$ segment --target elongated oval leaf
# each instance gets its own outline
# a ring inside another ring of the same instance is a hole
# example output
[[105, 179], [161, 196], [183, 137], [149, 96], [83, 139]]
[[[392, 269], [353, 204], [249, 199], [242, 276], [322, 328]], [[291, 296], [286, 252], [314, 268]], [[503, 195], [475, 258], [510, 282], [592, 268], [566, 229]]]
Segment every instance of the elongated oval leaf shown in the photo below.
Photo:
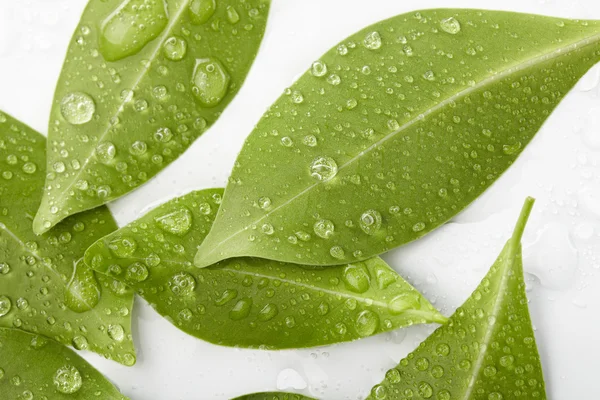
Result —
[[104, 207], [67, 219], [42, 236], [36, 236], [31, 229], [31, 222], [41, 199], [44, 175], [46, 141], [44, 137], [23, 124], [0, 112], [0, 327], [13, 327], [50, 337], [62, 343], [93, 351], [127, 365], [135, 363], [134, 349], [131, 336], [131, 311], [133, 303], [133, 292], [114, 279], [94, 272], [83, 263], [82, 259], [85, 249], [94, 242], [117, 228], [108, 209]]
[[14, 329], [0, 328], [0, 391], [3, 399], [87, 400], [96, 398], [104, 400], [126, 400], [127, 398], [94, 368], [71, 350], [54, 341], [41, 336]]
[[387, 372], [385, 380], [373, 388], [369, 400], [410, 398], [427, 399], [487, 399], [491, 400], [514, 399], [546, 399], [544, 379], [528, 309], [524, 280], [520, 240], [534, 200], [528, 199], [524, 207], [512, 238], [507, 243], [499, 257], [474, 293], [455, 313], [445, 325], [439, 328], [395, 368]]
[[315, 399], [305, 396], [297, 394], [282, 392], [263, 392], [261, 393], [256, 393], [238, 397], [231, 400], [315, 400]]
[[49, 127], [48, 172], [44, 196], [34, 223], [34, 231], [40, 234], [67, 216], [96, 207], [121, 196], [147, 181], [186, 150], [196, 138], [214, 123], [239, 90], [256, 55], [264, 32], [270, 0], [90, 0], [72, 40], [56, 90]]
[[[577, 21], [495, 11], [445, 9], [414, 12], [377, 23], [353, 35], [328, 52], [271, 107], [248, 138], [236, 162], [215, 225], [199, 250], [195, 262], [202, 267], [232, 256], [255, 256], [288, 262], [321, 265], [331, 265], [366, 259], [418, 238], [453, 217], [492, 184], [514, 161], [554, 108], [590, 66], [600, 59], [600, 23], [596, 21]], [[302, 235], [307, 241], [294, 239]]]
[[212, 189], [193, 192], [162, 205], [138, 220], [98, 241], [86, 251], [85, 262], [96, 270], [113, 276], [131, 286], [161, 314], [187, 333], [216, 344], [245, 347], [264, 347], [274, 349], [307, 347], [347, 341], [418, 323], [444, 322], [445, 318], [434, 309], [430, 303], [378, 257], [355, 264], [329, 268], [302, 266], [259, 259], [242, 258], [229, 260], [209, 268], [199, 269], [192, 264], [196, 246], [208, 232], [217, 212], [223, 189]]

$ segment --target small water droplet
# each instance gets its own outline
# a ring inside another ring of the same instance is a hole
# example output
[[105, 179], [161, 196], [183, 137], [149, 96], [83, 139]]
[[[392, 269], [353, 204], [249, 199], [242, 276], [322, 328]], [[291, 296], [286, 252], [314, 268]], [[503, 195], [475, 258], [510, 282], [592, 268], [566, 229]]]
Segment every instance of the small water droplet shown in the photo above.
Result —
[[110, 338], [118, 342], [122, 342], [125, 338], [125, 332], [123, 327], [119, 324], [110, 324], [108, 328], [108, 334]]
[[187, 51], [187, 43], [185, 39], [176, 35], [172, 36], [166, 40], [163, 46], [163, 52], [166, 58], [172, 61], [178, 61], [182, 60], [185, 56]]
[[345, 252], [341, 246], [334, 246], [330, 248], [330, 255], [335, 258], [340, 260], [344, 258], [345, 256]]
[[190, 274], [186, 272], [181, 272], [174, 275], [170, 280], [170, 287], [172, 292], [177, 295], [183, 297], [188, 297], [192, 295], [196, 287], [196, 281], [194, 277]]
[[60, 107], [61, 113], [65, 120], [71, 124], [76, 125], [85, 124], [91, 120], [95, 112], [95, 104], [93, 98], [86, 94], [79, 92], [71, 93], [63, 97]]
[[229, 318], [234, 321], [237, 321], [246, 318], [250, 313], [252, 305], [252, 298], [245, 298], [238, 300], [229, 313]]
[[368, 34], [367, 34], [363, 42], [364, 45], [367, 49], [374, 50], [381, 48], [382, 44], [382, 40], [380, 34], [376, 31], [375, 31]]
[[205, 107], [214, 107], [220, 103], [228, 92], [230, 77], [224, 66], [219, 61], [214, 58], [197, 59], [192, 79], [192, 92], [201, 105]]
[[197, 25], [202, 24], [208, 21], [212, 16], [215, 12], [216, 8], [216, 4], [215, 0], [192, 0], [189, 5], [189, 13], [192, 23]]
[[321, 61], [314, 61], [311, 67], [311, 74], [316, 77], [320, 77], [324, 76], [327, 72], [327, 65]]
[[370, 277], [365, 269], [362, 264], [350, 264], [344, 268], [344, 273], [342, 279], [347, 289], [352, 291], [356, 293], [364, 293], [369, 289], [370, 285]]
[[116, 154], [116, 148], [113, 143], [109, 142], [100, 142], [96, 147], [96, 155], [100, 161], [104, 163], [108, 163], [113, 160]]
[[83, 259], [81, 259], [74, 264], [74, 270], [71, 278], [67, 285], [65, 293], [65, 305], [74, 312], [80, 313], [88, 311], [94, 308], [99, 303], [101, 292], [100, 286], [95, 276], [94, 271], [84, 265]]
[[234, 6], [228, 6], [226, 10], [227, 16], [227, 20], [228, 20], [230, 24], [236, 24], [240, 21], [240, 17], [238, 12], [237, 11]]
[[440, 27], [446, 32], [452, 34], [457, 34], [461, 30], [461, 26], [458, 20], [453, 17], [449, 17], [440, 21]]
[[381, 227], [382, 223], [382, 215], [377, 211], [372, 209], [364, 212], [361, 216], [359, 220], [359, 226], [366, 234], [371, 235], [375, 234]]
[[369, 310], [363, 310], [358, 316], [355, 323], [355, 327], [358, 334], [362, 337], [370, 336], [374, 334], [377, 330], [379, 326], [379, 317], [373, 312]]
[[326, 156], [321, 156], [314, 159], [310, 167], [310, 172], [311, 176], [317, 180], [322, 181], [326, 181], [331, 179], [335, 177], [338, 171], [338, 167], [337, 164], [333, 158]]
[[324, 239], [328, 239], [334, 234], [335, 228], [334, 224], [331, 220], [322, 219], [314, 223], [313, 229], [316, 235]]
[[69, 365], [65, 365], [57, 370], [53, 378], [53, 382], [57, 390], [62, 393], [67, 394], [71, 394], [75, 393], [81, 389], [82, 385], [82, 378], [77, 368], [73, 366]]
[[193, 219], [191, 211], [187, 207], [182, 207], [161, 216], [155, 217], [155, 221], [162, 230], [169, 233], [179, 236], [182, 236], [186, 234], [190, 231], [192, 225]]
[[2, 295], [1, 297], [0, 295], [0, 317], [2, 317], [8, 314], [12, 307], [12, 303], [10, 299], [6, 296]]
[[148, 278], [149, 272], [146, 266], [140, 262], [135, 262], [127, 267], [125, 277], [129, 282], [134, 283], [139, 283], [144, 281]]
[[117, 257], [122, 258], [127, 258], [133, 255], [133, 254], [137, 248], [137, 243], [134, 239], [125, 237], [117, 237], [109, 242], [108, 247]]

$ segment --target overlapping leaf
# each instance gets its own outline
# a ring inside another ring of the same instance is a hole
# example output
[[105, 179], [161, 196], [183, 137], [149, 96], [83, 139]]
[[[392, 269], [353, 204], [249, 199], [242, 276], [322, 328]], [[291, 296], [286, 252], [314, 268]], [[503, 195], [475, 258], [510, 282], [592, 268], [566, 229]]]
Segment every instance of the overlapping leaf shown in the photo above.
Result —
[[218, 344], [245, 347], [264, 347], [274, 349], [307, 347], [352, 340], [412, 324], [446, 321], [429, 302], [378, 257], [358, 263], [326, 268], [294, 265], [259, 259], [242, 258], [229, 260], [209, 268], [199, 269], [192, 264], [196, 248], [210, 229], [221, 200], [222, 188], [193, 192], [162, 205], [138, 220], [98, 241], [86, 251], [85, 261], [97, 271], [109, 274], [131, 286], [159, 312], [184, 331], [199, 338]]
[[117, 228], [108, 209], [104, 207], [67, 219], [42, 236], [36, 236], [31, 229], [31, 222], [41, 199], [44, 176], [46, 139], [30, 128], [0, 112], [0, 327], [12, 327], [47, 336], [65, 344], [72, 345], [79, 349], [88, 349], [125, 364], [132, 365], [135, 361], [134, 349], [131, 337], [131, 310], [133, 302], [133, 292], [120, 282], [108, 277], [95, 273], [82, 262], [83, 253], [89, 245]]
[[527, 307], [520, 240], [534, 200], [528, 198], [512, 238], [508, 241], [492, 268], [472, 295], [455, 313], [446, 324], [438, 329], [394, 369], [389, 370], [384, 381], [373, 388], [370, 399], [437, 399], [441, 400], [460, 399], [466, 400], [473, 399], [499, 400], [508, 399], [546, 399], [544, 380], [529, 312]]
[[600, 22], [579, 21], [505, 12], [461, 9], [440, 9], [413, 12], [382, 21], [354, 34], [325, 54], [270, 108], [248, 138], [236, 162], [214, 225], [198, 252], [195, 262], [200, 268], [233, 256], [254, 256], [293, 263], [332, 265], [367, 259], [422, 236], [454, 216], [490, 186], [515, 160], [556, 106], [578, 80], [600, 57]]
[[270, 0], [90, 0], [71, 42], [55, 94], [49, 125], [48, 172], [44, 196], [34, 223], [34, 231], [39, 234], [46, 231], [67, 216], [99, 206], [132, 190], [147, 181], [186, 150], [196, 138], [212, 125], [240, 89], [259, 47], [264, 32]]
[[38, 399], [61, 400], [86, 400], [98, 398], [104, 400], [124, 400], [128, 399], [94, 368], [71, 350], [54, 341], [41, 336], [14, 329], [0, 328], [0, 393], [3, 399]]

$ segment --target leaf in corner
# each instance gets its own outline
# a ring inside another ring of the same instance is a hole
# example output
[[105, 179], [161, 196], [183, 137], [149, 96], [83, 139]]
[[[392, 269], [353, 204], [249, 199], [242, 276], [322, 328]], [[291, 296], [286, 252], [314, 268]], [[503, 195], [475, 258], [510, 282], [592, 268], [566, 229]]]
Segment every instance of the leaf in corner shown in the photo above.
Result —
[[41, 198], [45, 174], [45, 155], [46, 139], [27, 126], [0, 112], [0, 242], [0, 327], [11, 327], [43, 335], [81, 350], [86, 349], [127, 365], [135, 364], [135, 353], [131, 333], [131, 313], [133, 302], [133, 292], [120, 282], [104, 275], [98, 274], [85, 265], [82, 259], [85, 249], [96, 240], [114, 231], [117, 227], [108, 209], [103, 207], [66, 219], [50, 231], [38, 237], [31, 230], [31, 222]]
[[289, 393], [283, 392], [264, 392], [260, 393], [257, 393], [241, 396], [231, 400], [315, 400], [315, 399], [305, 396], [298, 394]]
[[43, 233], [67, 216], [102, 205], [125, 194], [146, 182], [178, 157], [207, 129], [215, 122], [240, 89], [257, 53], [263, 36], [271, 0], [90, 0], [71, 41], [54, 97], [49, 126], [48, 173], [43, 199], [34, 222], [34, 232]]
[[97, 398], [104, 400], [128, 400], [106, 378], [83, 359], [71, 350], [56, 342], [45, 337], [14, 329], [0, 328], [0, 391], [5, 399], [87, 400]]
[[[460, 9], [440, 9], [411, 12], [375, 24], [347, 38], [324, 55], [273, 104], [250, 135], [236, 161], [214, 226], [198, 251], [195, 263], [200, 268], [230, 257], [253, 256], [287, 262], [317, 265], [334, 265], [367, 259], [423, 236], [461, 211], [508, 169], [554, 109], [583, 74], [600, 59], [600, 23], [496, 11]], [[293, 235], [309, 238], [306, 242], [287, 240]]]
[[212, 189], [193, 192], [159, 206], [138, 220], [99, 240], [86, 251], [85, 261], [97, 271], [111, 275], [132, 287], [162, 315], [182, 330], [193, 336], [213, 343], [230, 346], [277, 349], [318, 346], [353, 340], [418, 323], [446, 322], [446, 318], [439, 314], [426, 299], [380, 259], [376, 258], [353, 264], [333, 267], [314, 267], [248, 258], [231, 259], [206, 269], [199, 269], [192, 264], [197, 245], [208, 232], [217, 212], [223, 189]]
[[372, 389], [369, 400], [410, 398], [447, 400], [454, 399], [472, 400], [546, 399], [544, 379], [528, 308], [525, 288], [520, 240], [534, 200], [528, 197], [512, 237], [507, 243], [489, 272], [471, 296], [455, 313], [446, 324], [439, 328], [414, 351], [401, 361], [397, 368], [389, 370], [384, 381]]

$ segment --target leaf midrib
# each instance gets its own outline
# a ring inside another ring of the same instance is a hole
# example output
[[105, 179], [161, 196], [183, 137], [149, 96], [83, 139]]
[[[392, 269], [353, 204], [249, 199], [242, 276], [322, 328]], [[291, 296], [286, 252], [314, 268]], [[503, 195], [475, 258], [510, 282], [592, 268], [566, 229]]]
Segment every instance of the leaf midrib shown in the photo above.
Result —
[[[423, 112], [402, 125], [396, 130], [386, 135], [366, 149], [361, 151], [355, 156], [340, 166], [338, 168], [338, 173], [364, 156], [413, 125], [453, 102], [502, 79], [536, 65], [561, 56], [586, 46], [597, 43], [600, 39], [600, 34], [594, 34], [564, 46], [555, 48], [551, 51], [523, 61], [484, 79], [475, 85], [463, 89]], [[205, 254], [211, 254], [225, 243], [247, 230], [251, 226], [257, 224], [274, 213], [310, 191], [314, 188], [318, 186], [326, 183], [326, 181], [317, 181], [309, 186], [280, 205], [275, 207], [259, 218], [247, 224], [240, 229], [211, 247]], [[221, 214], [222, 210], [221, 208], [218, 213]]]
[[[144, 63], [141, 71], [130, 90], [134, 91], [139, 85], [142, 80], [146, 77], [162, 46], [166, 37], [172, 33], [172, 29], [179, 21], [181, 16], [191, 0], [184, 0], [181, 7], [173, 17], [170, 23], [166, 26], [162, 35], [157, 40], [156, 44], [157, 44], [150, 57], [148, 63]], [[80, 176], [87, 170], [87, 166], [95, 154], [96, 152], [96, 147], [93, 147], [91, 152], [77, 173], [72, 177], [70, 182], [56, 199], [59, 200], [63, 200], [65, 196], [71, 189]], [[120, 104], [117, 110], [107, 121], [109, 121], [118, 116], [122, 113], [128, 101], [125, 98]], [[106, 124], [106, 128], [98, 138], [98, 144], [107, 136], [110, 131], [110, 124]], [[93, 208], [94, 206], [89, 207]]]

